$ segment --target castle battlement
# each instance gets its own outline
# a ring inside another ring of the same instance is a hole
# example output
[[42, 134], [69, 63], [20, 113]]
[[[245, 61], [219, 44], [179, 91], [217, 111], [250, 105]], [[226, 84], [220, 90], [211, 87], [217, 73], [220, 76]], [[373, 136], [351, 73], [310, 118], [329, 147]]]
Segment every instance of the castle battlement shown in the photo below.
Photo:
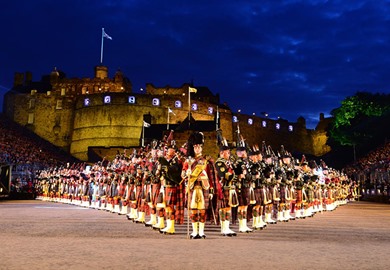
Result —
[[[27, 81], [23, 81], [19, 73], [15, 77], [15, 87], [5, 95], [4, 111], [8, 117], [16, 122], [33, 130], [36, 134], [69, 152], [74, 156], [82, 160], [87, 160], [88, 149], [92, 147], [132, 147], [140, 145], [144, 120], [147, 115], [149, 124], [156, 125], [179, 124], [187, 118], [190, 109], [192, 118], [198, 121], [215, 121], [218, 110], [219, 126], [227, 140], [233, 142], [237, 140], [237, 132], [238, 127], [249, 145], [260, 144], [265, 141], [270, 145], [277, 147], [283, 144], [289, 151], [296, 151], [317, 155], [321, 155], [330, 150], [326, 145], [326, 134], [322, 131], [307, 130], [303, 118], [295, 124], [282, 119], [271, 119], [264, 117], [235, 113], [225, 104], [220, 104], [219, 95], [213, 93], [206, 87], [195, 87], [186, 83], [178, 87], [156, 87], [151, 84], [146, 84], [146, 93], [133, 93], [131, 83], [119, 70], [112, 79], [108, 77], [108, 69], [97, 65], [94, 78], [66, 78], [64, 74], [55, 70], [48, 76], [44, 76], [40, 82], [32, 82], [30, 74]], [[189, 87], [197, 88], [196, 93], [191, 93], [190, 104], [188, 103]], [[206, 136], [209, 140], [216, 135], [215, 131]]]

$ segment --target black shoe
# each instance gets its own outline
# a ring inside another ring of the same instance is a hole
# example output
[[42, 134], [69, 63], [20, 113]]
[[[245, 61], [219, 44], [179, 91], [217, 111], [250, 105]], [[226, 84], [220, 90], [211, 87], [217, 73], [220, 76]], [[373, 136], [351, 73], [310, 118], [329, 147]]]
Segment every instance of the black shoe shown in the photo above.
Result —
[[200, 239], [201, 238], [199, 234], [195, 235], [197, 236], [190, 235], [190, 239]]

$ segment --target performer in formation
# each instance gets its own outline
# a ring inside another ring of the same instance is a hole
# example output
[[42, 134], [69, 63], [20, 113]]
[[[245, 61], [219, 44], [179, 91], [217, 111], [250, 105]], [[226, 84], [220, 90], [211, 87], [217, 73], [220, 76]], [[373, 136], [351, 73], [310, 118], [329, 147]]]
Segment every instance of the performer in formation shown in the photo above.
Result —
[[216, 161], [215, 166], [216, 166], [217, 176], [218, 180], [221, 185], [222, 189], [218, 194], [218, 203], [217, 205], [219, 209], [219, 220], [221, 228], [221, 234], [225, 236], [236, 236], [236, 233], [230, 229], [230, 221], [232, 214], [232, 207], [238, 207], [238, 199], [236, 191], [236, 184], [237, 178], [234, 172], [230, 158], [230, 149], [225, 139], [224, 138], [222, 144], [220, 147], [219, 157]]
[[188, 141], [188, 148], [187, 153], [189, 157], [185, 162], [183, 166], [182, 176], [185, 180], [187, 184], [187, 191], [188, 209], [190, 213], [192, 228], [192, 232], [189, 238], [193, 239], [206, 238], [205, 231], [204, 233], [206, 218], [206, 212], [213, 197], [214, 192], [214, 188], [213, 184], [215, 175], [214, 176], [212, 166], [214, 166], [208, 157], [206, 158], [203, 154], [204, 135], [200, 132], [194, 132], [190, 137]]
[[[50, 168], [38, 172], [35, 183], [38, 200], [66, 203], [103, 210], [125, 216], [134, 222], [143, 224], [167, 235], [176, 234], [175, 225], [184, 225], [185, 208], [193, 231], [187, 236], [192, 239], [206, 239], [206, 222], [220, 225], [220, 235], [229, 237], [237, 235], [233, 227], [238, 218], [238, 232], [246, 233], [265, 228], [270, 224], [302, 218], [309, 218], [322, 211], [332, 211], [349, 201], [354, 201], [358, 196], [356, 183], [340, 172], [328, 167], [322, 160], [319, 165], [314, 161], [307, 162], [304, 155], [300, 161], [296, 159], [281, 146], [280, 152], [274, 153], [270, 146], [266, 146], [264, 142], [261, 151], [257, 145], [249, 147], [241, 136], [237, 147], [229, 146], [225, 138], [219, 141], [219, 155], [215, 162], [212, 158], [203, 152], [204, 140], [203, 133], [194, 131], [190, 136], [185, 147], [178, 149], [171, 135], [161, 141], [156, 140], [146, 147], [136, 149], [129, 155], [125, 152], [116, 156], [111, 162], [105, 159], [87, 168], [82, 163], [60, 168]], [[251, 229], [247, 224], [252, 221]], [[235, 147], [236, 154], [231, 154]]]
[[[181, 225], [184, 221], [184, 209], [183, 190], [182, 177], [181, 177], [183, 165], [176, 152], [175, 145], [172, 141], [169, 141], [166, 146], [165, 155], [158, 158], [158, 163], [157, 176], [160, 176], [162, 192], [164, 195], [163, 201], [158, 203], [164, 207], [167, 224], [166, 228], [160, 228], [160, 233], [170, 234], [175, 234], [175, 229], [174, 225], [176, 220]], [[162, 213], [163, 209], [160, 209], [160, 223], [162, 218], [163, 220]]]

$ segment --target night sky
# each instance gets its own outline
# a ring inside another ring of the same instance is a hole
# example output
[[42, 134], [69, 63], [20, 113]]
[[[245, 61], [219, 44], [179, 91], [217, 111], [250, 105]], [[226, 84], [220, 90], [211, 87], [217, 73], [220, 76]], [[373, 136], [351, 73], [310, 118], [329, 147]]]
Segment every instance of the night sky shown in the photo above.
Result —
[[133, 92], [139, 92], [148, 82], [158, 87], [171, 86], [176, 87], [193, 82], [195, 86], [207, 86], [214, 93], [220, 93], [221, 102], [227, 102], [233, 111], [240, 109], [242, 113], [247, 114], [267, 112], [270, 118], [280, 117], [295, 123], [299, 115], [306, 118], [308, 128], [314, 128], [322, 111], [328, 117], [331, 110], [340, 106], [342, 100], [358, 91], [390, 94], [390, 1], [374, 0], [370, 1], [352, 0], [327, 1], [323, 0], [296, 1], [292, 0], [264, 0], [186, 1], [179, 0], [163, 1], [133, 0], [119, 1], [91, 0], [49, 0], [2, 1], [0, 12], [1, 35], [0, 44], [0, 86], [1, 96], [12, 87], [15, 72], [32, 71], [34, 81], [40, 80], [42, 75], [48, 74], [56, 67], [70, 77], [94, 77], [94, 66], [100, 64], [102, 27], [113, 40], [105, 38], [103, 64], [109, 67], [110, 78], [119, 68], [133, 82]]

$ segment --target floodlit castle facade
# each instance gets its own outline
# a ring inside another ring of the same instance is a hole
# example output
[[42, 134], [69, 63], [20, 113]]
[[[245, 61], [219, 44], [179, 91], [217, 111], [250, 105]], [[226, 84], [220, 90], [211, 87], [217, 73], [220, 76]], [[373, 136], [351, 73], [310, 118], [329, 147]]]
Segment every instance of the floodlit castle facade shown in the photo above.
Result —
[[[321, 156], [331, 150], [326, 144], [327, 139], [325, 130], [307, 130], [304, 118], [300, 117], [295, 124], [282, 119], [272, 119], [232, 112], [227, 104], [221, 104], [219, 95], [211, 92], [208, 88], [186, 84], [179, 87], [157, 87], [147, 83], [144, 92], [134, 93], [130, 82], [121, 71], [117, 71], [112, 79], [108, 77], [108, 67], [96, 65], [94, 78], [66, 78], [64, 73], [54, 70], [38, 82], [33, 82], [31, 73], [16, 73], [13, 88], [5, 94], [3, 111], [8, 118], [23, 126], [25, 126], [44, 139], [65, 150], [78, 159], [87, 161], [92, 150], [104, 149], [136, 147], [148, 143], [152, 139], [162, 139], [164, 131], [174, 129], [176, 138], [180, 144], [185, 141], [191, 129], [201, 129], [205, 134], [205, 151], [216, 152], [216, 129], [221, 129], [224, 137], [233, 145], [237, 138], [237, 128], [246, 140], [248, 145], [261, 145], [263, 141], [277, 151], [281, 145], [291, 152], [298, 152]], [[321, 114], [319, 126], [326, 120]], [[144, 123], [151, 124], [146, 129]], [[191, 91], [192, 87], [196, 89], [196, 93]]]

